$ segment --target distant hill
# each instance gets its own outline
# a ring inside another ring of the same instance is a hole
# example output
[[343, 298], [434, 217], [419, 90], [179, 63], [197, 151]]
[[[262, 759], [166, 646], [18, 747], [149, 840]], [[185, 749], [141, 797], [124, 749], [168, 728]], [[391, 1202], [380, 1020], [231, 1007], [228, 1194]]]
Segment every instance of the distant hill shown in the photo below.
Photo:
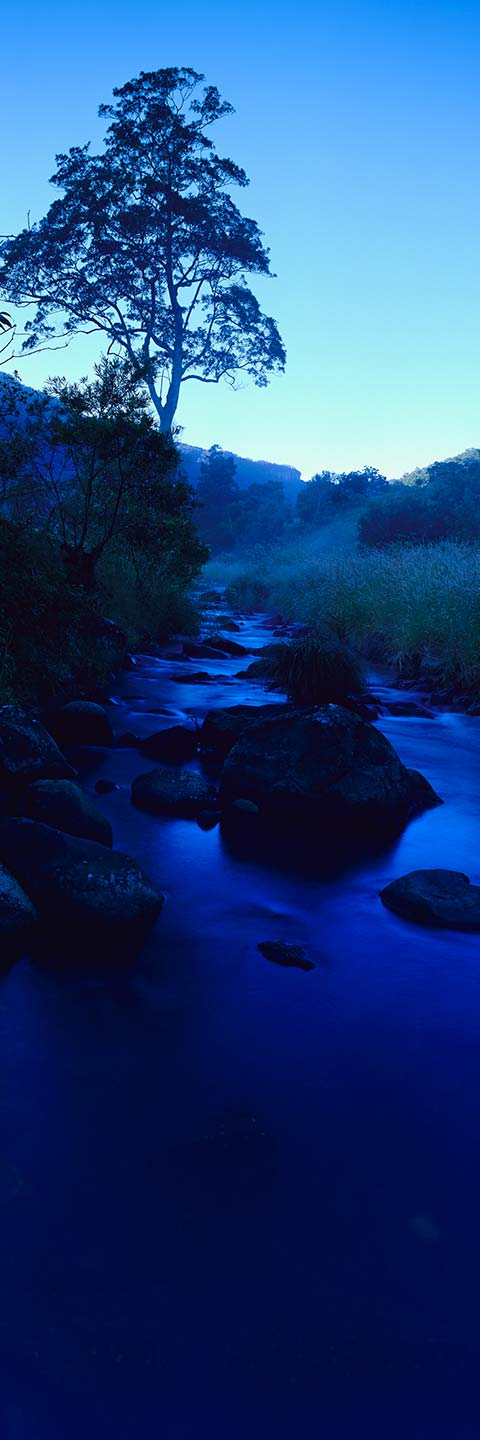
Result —
[[[291, 466], [240, 457], [233, 452], [225, 451], [224, 453], [235, 460], [236, 468], [235, 477], [240, 487], [244, 488], [254, 483], [264, 483], [274, 480], [284, 484], [286, 498], [294, 503], [297, 495], [303, 484], [300, 471]], [[198, 483], [201, 461], [208, 452], [207, 450], [181, 443], [179, 447], [182, 457], [184, 469], [191, 484], [196, 487]]]
[[[238, 456], [232, 452], [224, 452], [235, 459], [236, 467], [236, 481], [242, 489], [253, 483], [265, 483], [272, 480], [280, 481], [284, 486], [286, 498], [293, 504], [302, 485], [301, 472], [293, 467], [260, 460], [258, 461]], [[5, 428], [5, 420], [2, 426], [2, 409], [4, 414], [14, 397], [16, 415], [20, 420], [28, 404], [36, 394], [35, 390], [22, 384], [16, 377], [0, 370], [0, 437]], [[207, 451], [199, 447], [180, 443], [178, 447], [182, 456], [183, 467], [191, 484], [197, 487], [201, 462]]]
[[[431, 464], [423, 467], [417, 467], [413, 471], [402, 474], [399, 478], [402, 483], [412, 485], [429, 479], [431, 468]], [[480, 462], [480, 448], [471, 447], [454, 456], [446, 457], [442, 460], [442, 463], [447, 463], [466, 464], [472, 460]]]

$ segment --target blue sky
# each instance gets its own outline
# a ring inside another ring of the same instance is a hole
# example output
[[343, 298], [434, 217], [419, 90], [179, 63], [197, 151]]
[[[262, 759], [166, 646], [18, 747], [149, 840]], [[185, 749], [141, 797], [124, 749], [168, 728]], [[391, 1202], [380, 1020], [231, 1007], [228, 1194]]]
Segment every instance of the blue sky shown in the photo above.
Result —
[[[187, 385], [178, 415], [186, 442], [208, 446], [214, 442], [246, 455], [294, 464], [307, 476], [322, 468], [342, 469], [373, 463], [390, 476], [480, 443], [480, 220], [478, 72], [480, 57], [480, 5], [424, 0], [415, 5], [325, 0], [233, 5], [206, 0], [165, 5], [161, 0], [82, 0], [82, 6], [25, 0], [2, 16], [2, 232], [14, 232], [44, 212], [55, 193], [48, 185], [55, 153], [90, 139], [98, 146], [103, 127], [96, 117], [99, 102], [109, 100], [113, 86], [145, 70], [178, 63], [202, 70], [237, 110], [217, 134], [219, 147], [246, 168], [251, 184], [237, 199], [262, 226], [277, 278], [256, 287], [264, 307], [276, 317], [288, 350], [287, 371], [265, 390]], [[71, 376], [87, 372], [94, 359], [93, 343], [79, 340], [65, 353], [17, 361], [23, 381], [36, 386], [58, 370]]]

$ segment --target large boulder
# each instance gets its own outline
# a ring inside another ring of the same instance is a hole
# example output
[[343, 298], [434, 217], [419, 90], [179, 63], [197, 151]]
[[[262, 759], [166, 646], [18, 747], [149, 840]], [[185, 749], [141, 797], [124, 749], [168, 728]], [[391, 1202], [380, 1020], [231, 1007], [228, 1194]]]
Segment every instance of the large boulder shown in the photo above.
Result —
[[[73, 949], [90, 942], [82, 957], [89, 963], [112, 958], [142, 937], [162, 908], [164, 897], [154, 888], [133, 859], [94, 842], [77, 838], [38, 822], [27, 819], [9, 819], [0, 823], [0, 859], [24, 889], [54, 938]], [[115, 953], [103, 947], [115, 944]]]
[[278, 831], [296, 833], [326, 851], [334, 837], [347, 845], [352, 839], [377, 842], [400, 831], [412, 813], [418, 812], [422, 802], [407, 770], [384, 735], [352, 712], [336, 705], [327, 705], [314, 710], [294, 711], [249, 727], [242, 735], [227, 757], [221, 776], [220, 802], [228, 810], [238, 798], [249, 800], [258, 806], [260, 821]]
[[89, 797], [75, 784], [67, 780], [46, 780], [37, 782], [29, 787], [24, 798], [24, 809], [27, 816], [71, 835], [92, 840], [111, 848], [113, 841], [111, 824]]
[[22, 943], [27, 943], [37, 921], [37, 913], [31, 901], [16, 879], [4, 866], [0, 864], [0, 940], [1, 944], [0, 965], [5, 952], [10, 959], [12, 949], [21, 948]]
[[480, 887], [472, 885], [465, 874], [445, 869], [416, 870], [392, 882], [381, 891], [381, 898], [385, 906], [404, 919], [437, 928], [448, 928], [465, 931], [480, 931]]
[[188, 818], [195, 817], [210, 807], [212, 796], [211, 788], [201, 776], [189, 770], [173, 770], [165, 766], [160, 767], [139, 776], [133, 781], [131, 789], [132, 801], [137, 808], [158, 815], [167, 815]]
[[141, 742], [139, 746], [141, 754], [154, 761], [166, 761], [172, 763], [184, 761], [194, 758], [197, 748], [197, 731], [191, 726], [176, 725], [156, 732]]
[[287, 708], [279, 702], [259, 706], [251, 705], [239, 705], [212, 710], [208, 712], [200, 728], [199, 741], [202, 749], [214, 751], [216, 755], [225, 758], [243, 733], [248, 727], [276, 717], [287, 712]]
[[41, 779], [74, 778], [76, 773], [63, 756], [53, 738], [39, 721], [13, 706], [2, 706], [0, 710], [0, 786], [12, 791]]
[[108, 716], [104, 707], [94, 702], [83, 700], [70, 701], [52, 717], [51, 727], [55, 736], [61, 744], [70, 745], [82, 745], [103, 747], [111, 746], [113, 737], [112, 728]]

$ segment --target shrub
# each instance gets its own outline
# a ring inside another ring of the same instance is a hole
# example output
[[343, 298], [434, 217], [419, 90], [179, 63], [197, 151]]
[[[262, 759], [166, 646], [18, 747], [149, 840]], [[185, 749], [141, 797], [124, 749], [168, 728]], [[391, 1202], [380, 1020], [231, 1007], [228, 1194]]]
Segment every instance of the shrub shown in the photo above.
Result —
[[359, 664], [345, 647], [326, 637], [312, 632], [279, 645], [276, 655], [271, 658], [271, 674], [297, 705], [319, 705], [332, 702], [341, 703], [360, 688], [361, 676]]

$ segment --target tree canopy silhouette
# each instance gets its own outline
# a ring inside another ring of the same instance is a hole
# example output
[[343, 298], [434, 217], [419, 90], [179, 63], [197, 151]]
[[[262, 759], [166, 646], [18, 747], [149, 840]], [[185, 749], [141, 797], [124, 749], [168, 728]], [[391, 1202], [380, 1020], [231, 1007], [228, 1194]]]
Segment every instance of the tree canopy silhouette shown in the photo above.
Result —
[[60, 335], [67, 344], [75, 333], [104, 333], [108, 351], [129, 361], [134, 378], [145, 382], [162, 431], [171, 430], [182, 384], [193, 379], [213, 384], [223, 377], [233, 385], [242, 373], [264, 386], [272, 372], [284, 369], [285, 351], [274, 319], [264, 314], [246, 279], [246, 275], [270, 275], [269, 257], [256, 221], [242, 215], [231, 197], [230, 188], [249, 184], [245, 172], [229, 159], [218, 155], [208, 132], [215, 123], [233, 112], [213, 85], [202, 86], [204, 77], [190, 68], [171, 68], [145, 73], [114, 90], [114, 103], [100, 106], [99, 114], [109, 120], [102, 154], [91, 154], [88, 143], [58, 156], [52, 183], [62, 192], [39, 223], [4, 241], [0, 253], [0, 289], [11, 304], [34, 307], [34, 314], [26, 323], [22, 351], [51, 346]]

